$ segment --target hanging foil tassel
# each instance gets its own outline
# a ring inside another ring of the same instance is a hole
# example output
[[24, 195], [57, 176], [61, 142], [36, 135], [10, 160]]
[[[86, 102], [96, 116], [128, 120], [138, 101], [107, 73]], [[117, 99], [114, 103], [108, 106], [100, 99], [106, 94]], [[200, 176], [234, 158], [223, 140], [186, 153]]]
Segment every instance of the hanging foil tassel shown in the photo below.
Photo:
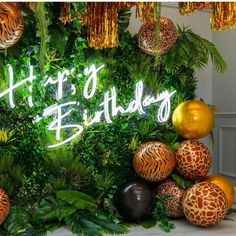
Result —
[[[87, 10], [87, 14], [86, 18], [88, 30], [88, 36], [89, 46], [98, 49], [117, 47], [119, 45], [118, 30], [118, 13], [121, 8], [129, 8], [133, 6], [137, 6], [137, 14], [143, 21], [156, 20], [155, 7], [155, 3], [146, 3], [124, 2], [86, 2]], [[83, 23], [85, 20], [83, 18]]]
[[213, 3], [207, 2], [179, 2], [179, 11], [181, 15], [186, 15], [184, 14], [190, 15], [190, 14], [200, 10], [202, 10], [211, 8], [212, 4]]
[[231, 29], [235, 27], [236, 25], [236, 2], [217, 2], [213, 4], [211, 12], [211, 25], [212, 31], [223, 30], [227, 29]]
[[231, 29], [235, 27], [236, 25], [236, 2], [180, 2], [179, 5], [179, 11], [181, 15], [185, 15], [186, 14], [188, 15], [199, 10], [207, 9], [211, 9], [211, 19], [210, 17], [212, 31], [222, 30], [227, 29]]
[[117, 47], [119, 43], [118, 34], [118, 8], [116, 3], [106, 2], [90, 2], [92, 3], [87, 3], [87, 20], [88, 32], [89, 46], [98, 49]]
[[140, 18], [143, 22], [152, 21], [156, 21], [155, 6], [157, 5], [153, 2], [139, 2], [141, 3], [137, 3], [136, 12], [136, 16]]
[[59, 18], [64, 25], [71, 23], [73, 19], [72, 20], [71, 11], [71, 3], [61, 3], [60, 10], [60, 18]]

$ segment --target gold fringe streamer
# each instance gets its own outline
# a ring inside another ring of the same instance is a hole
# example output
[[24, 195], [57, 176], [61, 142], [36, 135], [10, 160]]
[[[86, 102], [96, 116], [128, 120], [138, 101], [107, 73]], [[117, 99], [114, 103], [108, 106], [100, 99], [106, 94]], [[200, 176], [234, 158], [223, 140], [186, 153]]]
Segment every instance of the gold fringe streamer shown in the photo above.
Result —
[[211, 12], [211, 25], [212, 31], [223, 30], [227, 29], [231, 29], [235, 27], [236, 25], [236, 2], [218, 2], [213, 4]]
[[152, 21], [156, 21], [155, 6], [156, 6], [155, 2], [139, 2], [141, 3], [137, 3], [136, 12], [136, 17], [139, 17], [143, 22]]
[[112, 2], [92, 2], [87, 4], [87, 22], [88, 30], [89, 46], [98, 49], [117, 47], [119, 45], [118, 30], [118, 12], [120, 8], [124, 8], [131, 7], [134, 3], [124, 3], [120, 2], [116, 3]]
[[207, 2], [179, 2], [179, 11], [181, 15], [186, 15], [184, 14], [190, 15], [190, 14], [200, 10], [202, 10], [211, 8], [212, 4], [213, 3]]
[[73, 20], [71, 14], [71, 3], [61, 3], [60, 10], [60, 16], [59, 18], [64, 25], [71, 23]]
[[88, 36], [89, 46], [98, 49], [117, 47], [119, 45], [118, 30], [118, 13], [121, 8], [129, 8], [133, 6], [137, 6], [137, 15], [144, 21], [155, 20], [155, 3], [146, 3], [124, 2], [86, 2], [87, 13], [87, 17], [82, 17], [78, 15], [84, 24], [87, 24], [88, 30]]
[[180, 2], [179, 5], [179, 11], [181, 15], [185, 15], [185, 14], [189, 15], [199, 10], [207, 9], [211, 9], [211, 18], [210, 16], [211, 27], [212, 31], [231, 29], [235, 27], [236, 25], [236, 2]]

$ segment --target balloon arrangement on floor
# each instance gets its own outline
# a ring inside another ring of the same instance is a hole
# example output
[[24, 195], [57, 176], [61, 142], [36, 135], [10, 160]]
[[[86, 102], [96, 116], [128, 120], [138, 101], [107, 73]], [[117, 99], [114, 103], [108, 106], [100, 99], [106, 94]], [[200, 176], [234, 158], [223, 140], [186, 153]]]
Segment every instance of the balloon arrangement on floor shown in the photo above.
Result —
[[[119, 192], [118, 196], [120, 204], [116, 204], [117, 209], [121, 216], [125, 219], [139, 220], [150, 215], [153, 203], [150, 196], [150, 182], [153, 184], [157, 183], [158, 185], [152, 193], [154, 197], [157, 197], [163, 204], [167, 213], [173, 218], [179, 218], [185, 216], [188, 221], [197, 226], [204, 227], [209, 227], [217, 224], [224, 218], [227, 212], [232, 206], [234, 199], [234, 189], [229, 180], [222, 176], [218, 175], [207, 176], [212, 164], [212, 157], [206, 145], [196, 140], [210, 134], [214, 125], [214, 113], [211, 107], [203, 102], [194, 100], [190, 100], [182, 103], [177, 106], [173, 113], [172, 118], [173, 127], [181, 137], [188, 139], [178, 144], [174, 152], [166, 144], [156, 141], [148, 142], [142, 145], [136, 150], [133, 160], [133, 167], [136, 173], [146, 182], [134, 181], [124, 186]], [[171, 179], [171, 175], [174, 169], [183, 178], [194, 183], [186, 190], [182, 189], [175, 181]], [[165, 200], [167, 196], [170, 200]], [[146, 211], [150, 209], [150, 214]]]

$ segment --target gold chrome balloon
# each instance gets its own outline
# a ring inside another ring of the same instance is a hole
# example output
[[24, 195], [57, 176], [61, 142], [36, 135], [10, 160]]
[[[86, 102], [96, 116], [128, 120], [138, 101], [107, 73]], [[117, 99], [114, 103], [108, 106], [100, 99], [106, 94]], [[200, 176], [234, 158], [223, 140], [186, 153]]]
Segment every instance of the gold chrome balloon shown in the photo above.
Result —
[[210, 133], [213, 128], [214, 124], [214, 113], [212, 109], [205, 103], [200, 101], [194, 100], [189, 100], [184, 102], [183, 102], [177, 106], [173, 113], [172, 118], [172, 122], [175, 129], [181, 136], [187, 139], [196, 139], [204, 137]]
[[213, 176], [208, 176], [202, 179], [201, 182], [207, 182], [215, 184], [222, 189], [226, 196], [228, 203], [228, 208], [229, 210], [232, 206], [234, 201], [234, 188], [232, 184], [226, 177], [219, 175], [211, 175]]

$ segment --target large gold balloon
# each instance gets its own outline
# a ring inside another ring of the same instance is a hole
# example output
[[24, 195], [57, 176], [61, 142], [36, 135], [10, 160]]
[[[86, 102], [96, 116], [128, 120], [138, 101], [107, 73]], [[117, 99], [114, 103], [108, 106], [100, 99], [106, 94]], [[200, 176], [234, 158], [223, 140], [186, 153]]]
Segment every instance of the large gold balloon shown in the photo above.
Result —
[[181, 136], [187, 139], [196, 139], [204, 137], [210, 133], [213, 128], [214, 124], [214, 113], [212, 109], [206, 104], [203, 102], [195, 100], [190, 100], [183, 102], [176, 107], [172, 116], [172, 122], [175, 129]]
[[223, 190], [226, 196], [228, 203], [228, 208], [229, 210], [232, 206], [234, 201], [234, 188], [232, 184], [226, 177], [219, 175], [211, 175], [213, 176], [208, 176], [201, 180], [202, 183], [202, 181], [211, 183], [215, 184]]

